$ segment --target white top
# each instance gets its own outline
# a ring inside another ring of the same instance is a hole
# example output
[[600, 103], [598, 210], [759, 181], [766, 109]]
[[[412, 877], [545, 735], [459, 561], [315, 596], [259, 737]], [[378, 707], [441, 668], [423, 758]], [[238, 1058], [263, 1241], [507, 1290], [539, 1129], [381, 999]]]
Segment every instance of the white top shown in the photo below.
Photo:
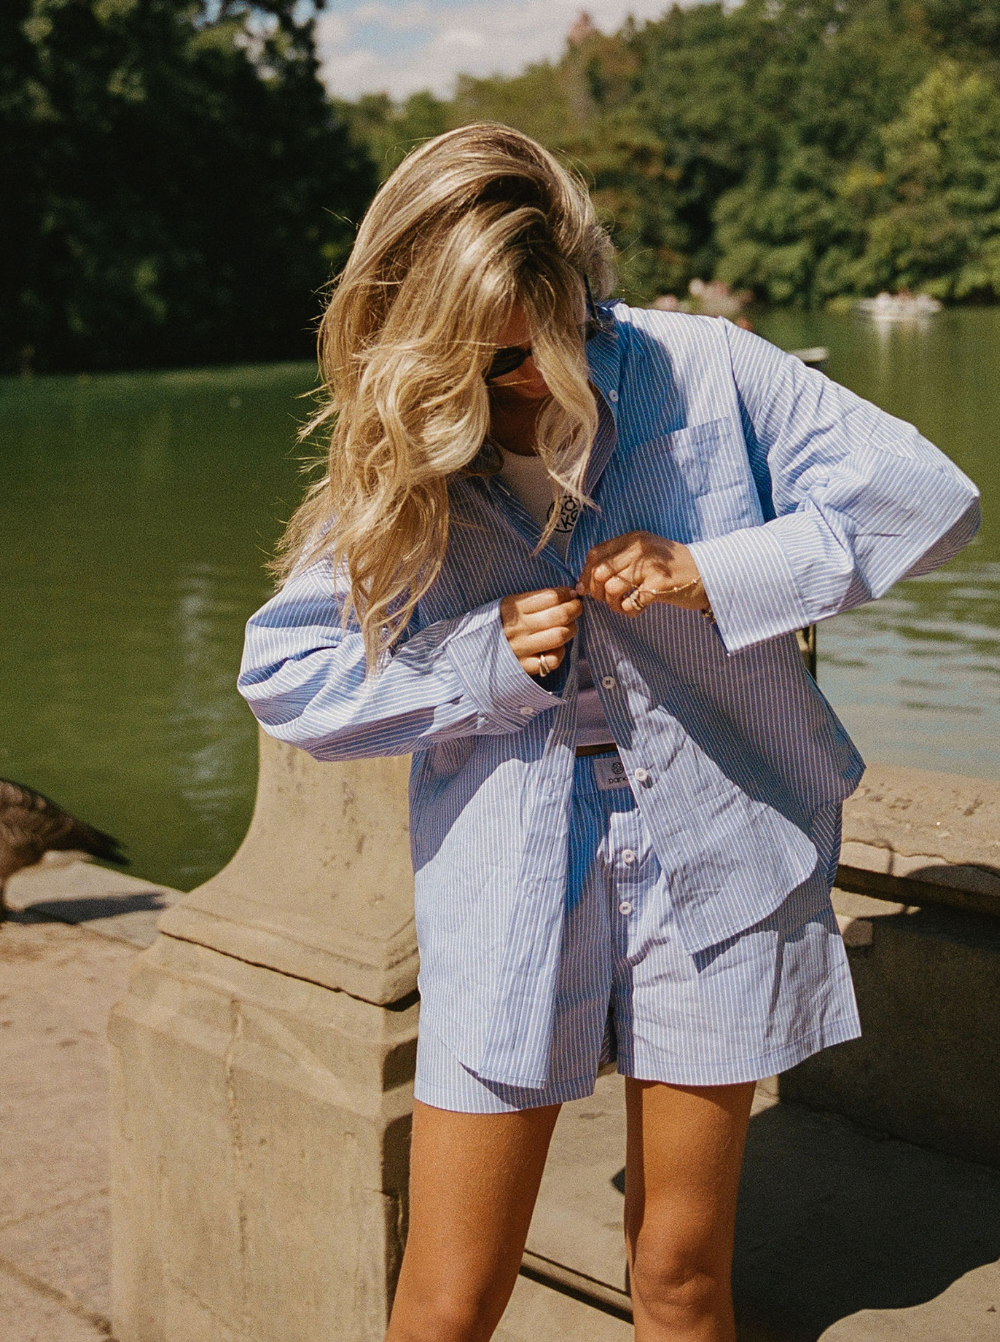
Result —
[[[544, 463], [538, 455], [524, 456], [501, 449], [502, 463], [500, 477], [542, 529], [546, 526], [553, 504], [552, 482]], [[586, 659], [582, 657], [578, 661], [578, 708], [576, 746], [606, 745], [614, 740]], [[563, 497], [559, 519], [551, 540], [564, 557], [579, 514], [579, 505], [571, 497]]]

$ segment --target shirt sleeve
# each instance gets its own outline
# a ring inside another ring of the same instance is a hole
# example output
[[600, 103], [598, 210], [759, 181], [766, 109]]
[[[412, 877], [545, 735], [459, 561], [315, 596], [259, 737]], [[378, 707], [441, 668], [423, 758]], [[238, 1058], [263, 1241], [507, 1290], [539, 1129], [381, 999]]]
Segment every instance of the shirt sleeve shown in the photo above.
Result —
[[755, 335], [724, 322], [752, 472], [771, 515], [762, 524], [691, 545], [724, 644], [730, 653], [816, 622], [881, 596], [900, 578], [929, 572], [957, 554], [977, 532], [980, 516], [977, 487], [911, 425], [884, 412]]
[[541, 713], [562, 702], [524, 672], [503, 631], [498, 601], [413, 632], [383, 656], [374, 676], [366, 677], [363, 641], [359, 628], [342, 625], [343, 602], [330, 561], [320, 561], [297, 575], [249, 620], [238, 688], [264, 729], [271, 735], [302, 748], [320, 760], [335, 760], [411, 753], [452, 738], [480, 734], [494, 735], [519, 731]]

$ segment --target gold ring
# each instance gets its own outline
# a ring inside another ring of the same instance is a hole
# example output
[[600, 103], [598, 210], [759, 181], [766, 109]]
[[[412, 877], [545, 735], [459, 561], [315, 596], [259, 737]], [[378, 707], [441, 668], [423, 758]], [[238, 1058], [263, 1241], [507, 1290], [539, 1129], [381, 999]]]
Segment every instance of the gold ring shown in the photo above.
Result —
[[540, 654], [538, 659], [542, 675], [549, 675], [549, 670], [548, 663], [546, 654]]

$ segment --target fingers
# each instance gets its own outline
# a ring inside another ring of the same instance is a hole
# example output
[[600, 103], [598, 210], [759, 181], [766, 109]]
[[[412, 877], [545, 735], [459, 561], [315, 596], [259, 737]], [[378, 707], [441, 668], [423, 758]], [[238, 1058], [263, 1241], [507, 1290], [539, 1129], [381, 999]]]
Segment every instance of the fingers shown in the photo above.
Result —
[[641, 580], [641, 558], [628, 550], [611, 558], [599, 561], [591, 567], [589, 580], [584, 587], [584, 594], [595, 600], [605, 602], [614, 609], [620, 610], [620, 598], [638, 586]]
[[540, 632], [573, 624], [582, 612], [582, 602], [567, 587], [509, 596], [501, 602], [501, 615], [505, 632], [509, 638]]
[[621, 602], [621, 613], [631, 618], [636, 618], [651, 604], [657, 599], [657, 594], [642, 587], [637, 587], [626, 593]]
[[641, 555], [640, 539], [645, 533], [633, 532], [596, 545], [588, 553], [583, 570], [575, 590], [579, 595], [590, 595], [600, 600], [595, 587], [602, 592], [607, 579], [621, 572]]
[[582, 603], [569, 588], [561, 587], [508, 596], [501, 603], [501, 615], [504, 632], [511, 647], [525, 671], [532, 675], [546, 675], [555, 670], [564, 661], [566, 645], [576, 636], [578, 618], [582, 611]]
[[690, 552], [677, 542], [637, 530], [594, 546], [589, 553], [575, 590], [579, 594], [604, 603], [617, 613], [636, 619], [650, 604], [663, 600], [691, 607], [705, 604], [699, 584], [700, 576]]
[[523, 634], [519, 637], [515, 651], [520, 655], [532, 656], [540, 653], [562, 651], [569, 642], [576, 636], [577, 626], [575, 622], [528, 634]]
[[568, 601], [531, 614], [522, 614], [521, 622], [525, 630], [533, 633], [557, 628], [572, 624], [577, 620], [582, 612], [582, 602], [575, 596]]
[[575, 600], [575, 595], [569, 587], [558, 587], [520, 594], [506, 599], [516, 601], [522, 613], [527, 614], [534, 614]]
[[536, 632], [521, 631], [513, 635], [508, 634], [508, 640], [513, 651], [524, 668], [532, 675], [538, 674], [539, 658], [545, 656], [550, 671], [554, 670], [564, 659], [566, 647], [577, 634], [576, 622], [571, 623]]
[[621, 614], [633, 614], [633, 603], [625, 604], [625, 599], [637, 590], [636, 582], [630, 577], [611, 576], [603, 584], [602, 600], [613, 610]]

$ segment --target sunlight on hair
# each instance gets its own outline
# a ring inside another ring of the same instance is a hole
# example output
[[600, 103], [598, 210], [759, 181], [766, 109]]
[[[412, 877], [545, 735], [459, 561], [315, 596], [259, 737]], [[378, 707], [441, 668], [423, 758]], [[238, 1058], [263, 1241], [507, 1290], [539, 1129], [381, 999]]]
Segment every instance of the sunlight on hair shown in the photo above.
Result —
[[[613, 281], [612, 246], [595, 215], [585, 185], [532, 139], [500, 124], [471, 124], [436, 138], [409, 154], [378, 192], [360, 228], [351, 256], [331, 295], [320, 329], [319, 353], [325, 399], [303, 434], [329, 433], [328, 473], [313, 486], [288, 526], [274, 569], [282, 579], [323, 556], [350, 579], [350, 596], [342, 617], [363, 633], [369, 673], [405, 629], [419, 600], [440, 571], [448, 539], [448, 479], [473, 465], [489, 429], [489, 395], [483, 376], [496, 348], [495, 337], [518, 301], [528, 317], [536, 363], [552, 394], [539, 419], [537, 448], [553, 479], [554, 498], [567, 494], [584, 502], [583, 480], [598, 421], [580, 335], [585, 275], [598, 295], [606, 295]], [[551, 536], [559, 511], [555, 508], [542, 542]]]

